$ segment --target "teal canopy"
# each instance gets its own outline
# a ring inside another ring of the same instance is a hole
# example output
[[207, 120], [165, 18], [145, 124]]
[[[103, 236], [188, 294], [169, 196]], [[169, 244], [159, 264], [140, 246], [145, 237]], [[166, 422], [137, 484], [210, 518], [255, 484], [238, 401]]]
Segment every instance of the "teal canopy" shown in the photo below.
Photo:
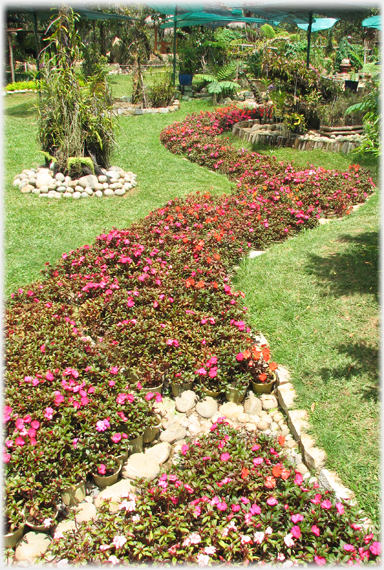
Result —
[[175, 16], [170, 16], [164, 23], [159, 26], [162, 28], [173, 28], [175, 23], [177, 28], [196, 25], [204, 25], [215, 22], [219, 23], [222, 27], [232, 22], [261, 23], [273, 23], [261, 18], [247, 18], [241, 15], [233, 14], [225, 16], [221, 16], [210, 13], [202, 12], [192, 12], [194, 13], [178, 14]]
[[362, 26], [366, 27], [375, 28], [379, 30], [381, 30], [381, 16], [379, 15], [375, 15], [377, 16], [372, 16], [367, 18], [362, 22]]
[[[328, 29], [332, 27], [338, 20], [339, 19], [331, 18], [315, 18], [312, 23], [311, 30], [312, 32], [316, 32]], [[298, 27], [303, 30], [307, 31], [308, 29], [308, 23], [304, 24], [297, 24]]]

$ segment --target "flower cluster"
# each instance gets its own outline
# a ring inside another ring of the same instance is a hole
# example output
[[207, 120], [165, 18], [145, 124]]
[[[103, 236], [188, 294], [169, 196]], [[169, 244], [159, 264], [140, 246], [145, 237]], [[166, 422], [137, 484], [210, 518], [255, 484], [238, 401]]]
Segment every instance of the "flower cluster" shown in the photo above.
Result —
[[[377, 562], [382, 548], [372, 532], [365, 531], [358, 520], [357, 510], [345, 501], [338, 501], [333, 494], [320, 488], [317, 483], [309, 485], [287, 462], [279, 443], [265, 434], [257, 436], [230, 428], [223, 418], [212, 426], [210, 434], [183, 447], [180, 463], [164, 472], [158, 479], [136, 487], [136, 497], [121, 501], [118, 515], [111, 515], [107, 503], [100, 509], [97, 523], [92, 528], [86, 522], [59, 540], [53, 542], [46, 555], [67, 559], [69, 563], [80, 564], [86, 562], [100, 565], [115, 557], [115, 563], [195, 564], [199, 565], [265, 563], [287, 567], [307, 563], [321, 566], [325, 564], [349, 565]], [[73, 548], [73, 544], [85, 544], [85, 537], [87, 546], [84, 550]]]

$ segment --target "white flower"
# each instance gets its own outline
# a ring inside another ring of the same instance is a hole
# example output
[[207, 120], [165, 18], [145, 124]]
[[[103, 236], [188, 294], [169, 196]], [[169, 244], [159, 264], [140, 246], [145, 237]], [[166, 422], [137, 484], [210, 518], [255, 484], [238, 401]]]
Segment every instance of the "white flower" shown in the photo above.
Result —
[[265, 531], [266, 532], [264, 533], [269, 535], [273, 533], [273, 531], [272, 527], [269, 526]]
[[132, 521], [136, 522], [140, 520], [140, 516], [137, 514], [133, 516], [132, 517]]
[[198, 565], [201, 566], [207, 566], [210, 560], [209, 556], [201, 553], [197, 556]]
[[240, 535], [241, 541], [242, 544], [246, 544], [252, 542], [252, 541], [251, 537], [250, 537], [246, 535]]
[[61, 560], [57, 562], [56, 566], [67, 566], [68, 564], [68, 559], [61, 559]]
[[193, 533], [189, 536], [191, 544], [198, 544], [201, 540], [201, 536], [197, 533]]
[[63, 533], [59, 531], [56, 531], [53, 538], [57, 540], [63, 538], [64, 538]]
[[113, 543], [116, 549], [118, 549], [122, 547], [126, 542], [127, 540], [124, 536], [118, 535], [116, 535], [113, 540]]
[[293, 539], [292, 540], [292, 535], [293, 534], [289, 533], [284, 537], [284, 541], [287, 547], [291, 547], [294, 546], [295, 543]]
[[52, 518], [46, 518], [45, 520], [44, 518], [43, 524], [45, 528], [49, 528], [52, 522]]
[[109, 562], [114, 565], [119, 563], [119, 559], [115, 556], [113, 555], [108, 558], [108, 562]]
[[254, 535], [254, 540], [257, 544], [261, 544], [264, 539], [265, 533], [261, 531], [262, 532], [255, 532]]
[[136, 506], [135, 500], [129, 501], [125, 500], [121, 502], [118, 508], [120, 509], [118, 510], [124, 509], [129, 512], [131, 512], [135, 510]]
[[279, 553], [277, 557], [278, 560], [280, 561], [284, 561], [285, 559], [285, 555], [283, 553]]
[[205, 547], [204, 552], [204, 553], [208, 555], [212, 555], [215, 554], [216, 550], [217, 549], [213, 546], [208, 546], [210, 547]]
[[111, 545], [100, 545], [99, 549], [102, 551], [105, 551], [109, 549], [110, 547], [111, 549]]

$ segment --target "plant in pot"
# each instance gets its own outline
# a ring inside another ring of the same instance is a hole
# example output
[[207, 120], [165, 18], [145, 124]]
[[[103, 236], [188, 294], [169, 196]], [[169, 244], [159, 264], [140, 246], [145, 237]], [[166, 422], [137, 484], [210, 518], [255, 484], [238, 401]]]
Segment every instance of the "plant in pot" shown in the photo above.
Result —
[[229, 371], [229, 375], [227, 380], [224, 384], [225, 394], [227, 401], [233, 402], [237, 404], [241, 403], [244, 399], [251, 380], [251, 376], [249, 371], [242, 369], [242, 367], [234, 367]]
[[193, 39], [188, 36], [180, 43], [178, 48], [179, 70], [179, 82], [181, 86], [187, 86], [192, 85], [193, 76], [197, 71], [201, 64], [200, 61], [199, 48], [193, 40]]
[[249, 372], [251, 376], [251, 383], [253, 391], [257, 393], [270, 393], [276, 380], [276, 376], [275, 371], [278, 366], [275, 362], [270, 362], [270, 349], [265, 345], [254, 345], [251, 350], [247, 349], [238, 355], [242, 362]]
[[114, 456], [108, 453], [102, 453], [92, 457], [93, 465], [91, 470], [93, 478], [97, 486], [102, 488], [113, 484], [117, 482], [122, 466], [122, 464], [120, 460]]
[[55, 523], [55, 520], [59, 511], [57, 503], [49, 496], [46, 496], [45, 490], [43, 489], [33, 497], [26, 501], [24, 506], [25, 524], [31, 529], [37, 532], [49, 532], [51, 528]]
[[3, 503], [3, 513], [4, 529], [3, 546], [6, 548], [13, 548], [21, 538], [23, 536], [25, 521], [23, 510], [24, 500], [21, 495], [19, 490], [20, 488], [21, 478], [17, 476], [7, 480], [5, 487], [5, 499]]

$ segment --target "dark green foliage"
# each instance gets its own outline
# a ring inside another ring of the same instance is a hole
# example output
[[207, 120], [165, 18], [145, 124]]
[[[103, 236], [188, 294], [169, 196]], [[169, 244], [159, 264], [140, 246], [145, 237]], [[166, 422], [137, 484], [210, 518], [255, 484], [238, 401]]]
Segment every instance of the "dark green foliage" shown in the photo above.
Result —
[[150, 87], [148, 95], [150, 103], [152, 107], [164, 107], [170, 104], [174, 97], [175, 93], [175, 89], [173, 85], [172, 79], [172, 75], [168, 69], [161, 75], [156, 77]]

